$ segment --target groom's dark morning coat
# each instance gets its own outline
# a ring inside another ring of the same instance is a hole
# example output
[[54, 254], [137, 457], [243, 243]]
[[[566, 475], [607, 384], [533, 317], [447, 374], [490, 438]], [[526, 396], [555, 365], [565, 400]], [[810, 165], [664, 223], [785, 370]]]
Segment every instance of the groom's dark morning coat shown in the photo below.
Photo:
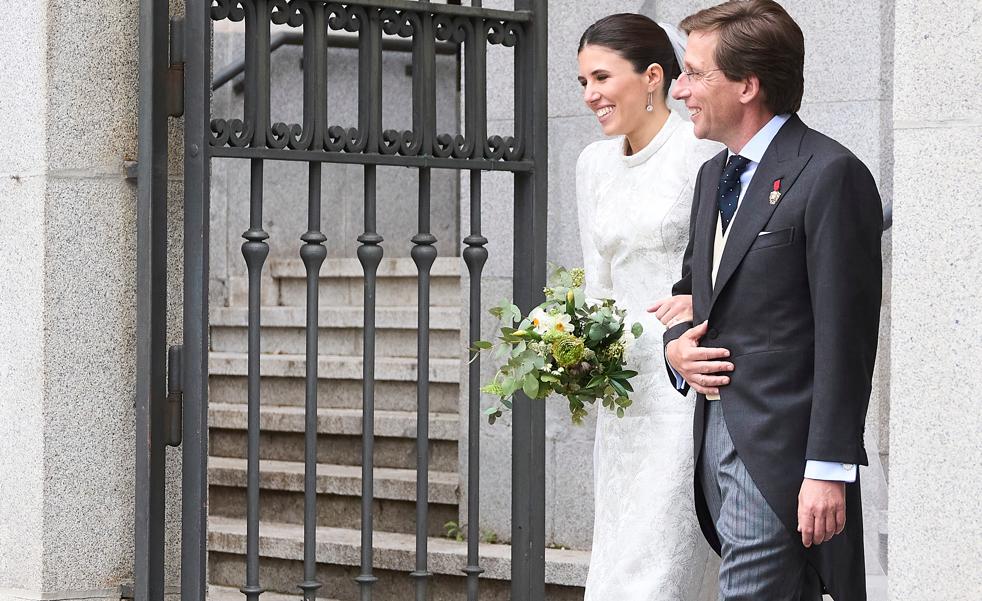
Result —
[[[808, 127], [795, 115], [782, 127], [763, 156], [735, 216], [719, 266], [715, 288], [710, 280], [717, 218], [717, 186], [727, 158], [725, 150], [702, 166], [695, 188], [688, 243], [681, 278], [672, 294], [692, 294], [694, 322], [677, 325], [665, 333], [665, 344], [708, 318], [709, 328], [701, 346], [728, 348], [734, 368], [729, 385], [719, 388], [724, 418], [736, 450], [759, 490], [795, 539], [801, 540], [797, 528], [797, 496], [802, 483], [806, 459], [868, 465], [863, 436], [877, 343], [881, 288], [881, 251], [882, 209], [873, 178], [867, 168], [845, 147]], [[806, 551], [806, 556], [836, 601], [866, 600], [859, 478], [846, 486], [847, 523], [842, 533]], [[705, 536], [719, 553], [720, 546], [697, 476], [695, 482], [697, 512]], [[694, 426], [697, 465], [703, 438], [706, 397], [698, 394]], [[782, 195], [775, 205], [768, 200], [778, 178]]]

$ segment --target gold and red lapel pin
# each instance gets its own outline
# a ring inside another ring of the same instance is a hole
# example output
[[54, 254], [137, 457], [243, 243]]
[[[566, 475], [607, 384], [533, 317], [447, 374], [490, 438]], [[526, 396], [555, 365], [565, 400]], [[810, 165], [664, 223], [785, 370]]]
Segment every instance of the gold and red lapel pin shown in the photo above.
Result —
[[776, 205], [779, 201], [781, 197], [781, 185], [782, 179], [780, 178], [773, 181], [773, 189], [769, 196], [769, 203], [772, 205]]

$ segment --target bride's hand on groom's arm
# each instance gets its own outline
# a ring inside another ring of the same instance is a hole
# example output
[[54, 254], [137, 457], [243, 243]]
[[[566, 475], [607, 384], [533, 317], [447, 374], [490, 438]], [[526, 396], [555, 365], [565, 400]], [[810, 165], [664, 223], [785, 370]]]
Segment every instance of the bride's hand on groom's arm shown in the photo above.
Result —
[[677, 324], [693, 320], [692, 304], [692, 295], [676, 295], [663, 298], [646, 310], [650, 313], [654, 313], [661, 323], [669, 328]]
[[709, 395], [719, 395], [719, 387], [729, 384], [729, 376], [719, 374], [733, 371], [734, 367], [732, 363], [721, 360], [729, 357], [729, 350], [722, 348], [699, 347], [699, 340], [708, 332], [708, 320], [682, 333], [679, 338], [668, 343], [666, 347], [666, 358], [671, 367], [682, 376], [689, 385], [699, 393]]

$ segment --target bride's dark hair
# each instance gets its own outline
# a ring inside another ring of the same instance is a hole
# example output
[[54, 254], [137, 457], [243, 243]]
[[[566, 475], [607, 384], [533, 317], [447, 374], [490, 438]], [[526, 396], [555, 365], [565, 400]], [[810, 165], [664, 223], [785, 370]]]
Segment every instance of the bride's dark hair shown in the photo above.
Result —
[[681, 68], [676, 58], [671, 42], [662, 27], [644, 15], [632, 13], [619, 13], [607, 16], [590, 25], [581, 36], [577, 50], [578, 54], [586, 45], [594, 45], [604, 47], [616, 52], [631, 63], [637, 73], [643, 73], [652, 63], [660, 64], [664, 74], [662, 93], [666, 95], [672, 79], [677, 79], [681, 73]]

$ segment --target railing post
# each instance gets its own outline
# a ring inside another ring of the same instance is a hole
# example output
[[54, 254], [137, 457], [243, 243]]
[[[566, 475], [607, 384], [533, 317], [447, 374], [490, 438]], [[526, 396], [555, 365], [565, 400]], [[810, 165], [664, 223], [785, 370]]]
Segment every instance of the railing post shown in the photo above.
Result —
[[167, 278], [167, 127], [168, 3], [163, 0], [141, 0], [139, 22], [140, 45], [139, 52], [139, 104], [137, 220], [138, 235], [137, 254], [137, 341], [135, 434], [136, 476], [135, 487], [134, 596], [137, 601], [164, 601], [165, 460], [166, 384]]
[[[515, 109], [516, 137], [534, 162], [533, 171], [515, 175], [515, 210], [514, 295], [516, 303], [524, 314], [541, 301], [546, 273], [547, 193], [547, 135], [547, 19], [546, 0], [515, 0], [515, 10], [529, 10], [533, 16], [524, 37], [516, 47], [515, 60], [516, 86]], [[512, 600], [544, 601], [545, 594], [545, 405], [540, 402], [533, 402], [519, 392], [514, 407], [513, 431], [512, 550]]]
[[184, 396], [182, 473], [182, 528], [181, 597], [183, 601], [204, 601], [206, 592], [207, 543], [208, 369], [208, 278], [210, 149], [210, 132], [208, 121], [210, 116], [211, 0], [187, 0], [185, 27], [185, 63], [184, 250], [184, 293], [183, 316], [184, 340]]

